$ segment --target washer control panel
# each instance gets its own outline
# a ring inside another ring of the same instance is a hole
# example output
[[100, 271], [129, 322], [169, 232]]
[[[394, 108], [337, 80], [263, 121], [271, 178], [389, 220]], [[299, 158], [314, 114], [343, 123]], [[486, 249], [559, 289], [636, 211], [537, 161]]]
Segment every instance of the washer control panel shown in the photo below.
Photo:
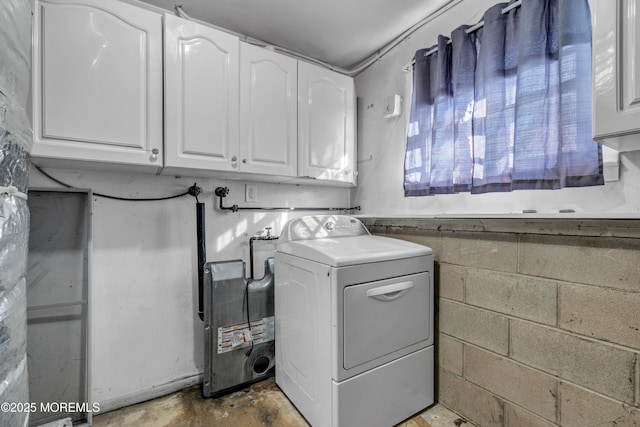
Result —
[[330, 216], [307, 216], [290, 220], [284, 227], [279, 240], [279, 243], [296, 240], [303, 240], [329, 238], [344, 237], [350, 237], [370, 234], [362, 222], [356, 218], [342, 215], [332, 215]]
[[334, 231], [335, 229], [335, 223], [333, 221], [329, 221], [325, 223], [325, 229], [330, 232]]

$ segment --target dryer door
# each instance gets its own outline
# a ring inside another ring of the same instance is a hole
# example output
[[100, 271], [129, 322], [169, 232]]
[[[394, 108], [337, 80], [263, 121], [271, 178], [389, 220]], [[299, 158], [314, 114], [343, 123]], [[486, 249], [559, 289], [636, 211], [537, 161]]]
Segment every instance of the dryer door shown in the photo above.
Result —
[[430, 340], [432, 328], [430, 311], [432, 307], [429, 272], [345, 287], [343, 291], [343, 344], [343, 369], [349, 369], [392, 353], [420, 342]]

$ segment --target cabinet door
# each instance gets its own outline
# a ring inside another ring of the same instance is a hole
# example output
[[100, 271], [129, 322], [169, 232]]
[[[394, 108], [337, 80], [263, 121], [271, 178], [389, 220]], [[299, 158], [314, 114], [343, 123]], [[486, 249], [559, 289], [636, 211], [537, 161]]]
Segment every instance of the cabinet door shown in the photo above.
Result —
[[297, 60], [259, 47], [243, 43], [241, 47], [240, 74], [240, 145], [240, 171], [244, 172], [288, 176], [296, 176], [297, 166]]
[[129, 164], [162, 166], [162, 15], [117, 1], [89, 0], [48, 0], [36, 2], [35, 17], [33, 71], [34, 91], [34, 141], [32, 156]]
[[593, 27], [593, 137], [619, 151], [627, 151], [640, 150], [640, 143], [638, 139], [640, 132], [640, 14], [635, 12], [640, 9], [640, 0], [618, 0], [614, 3], [591, 0], [590, 4], [592, 9]]
[[356, 181], [355, 101], [355, 90], [352, 78], [301, 61], [298, 68], [299, 100], [299, 164], [298, 175], [325, 180], [346, 182], [355, 185]]
[[238, 116], [238, 84], [239, 38], [203, 25], [167, 14], [165, 18], [165, 109], [166, 143], [165, 166], [212, 170], [237, 171]]

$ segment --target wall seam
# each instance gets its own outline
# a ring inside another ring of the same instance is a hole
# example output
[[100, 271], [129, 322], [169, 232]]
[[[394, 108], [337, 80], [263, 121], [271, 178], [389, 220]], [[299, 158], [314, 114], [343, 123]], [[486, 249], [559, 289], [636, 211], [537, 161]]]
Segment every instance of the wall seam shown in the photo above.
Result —
[[562, 388], [561, 386], [563, 382], [562, 380], [558, 380], [557, 383], [557, 395], [556, 399], [557, 404], [556, 411], [556, 420], [557, 424], [561, 425], [562, 415], [561, 409], [562, 403], [561, 396], [562, 392]]
[[512, 343], [511, 324], [513, 320], [514, 319], [508, 319], [507, 324], [507, 357], [512, 360]]
[[509, 425], [509, 413], [508, 408], [509, 404], [506, 400], [504, 401], [503, 402], [503, 425], [504, 427], [508, 427]]
[[516, 238], [516, 273], [521, 274], [520, 268], [521, 248], [522, 241], [521, 240], [521, 235], [517, 233]]
[[466, 342], [463, 342], [462, 347], [462, 370], [461, 375], [466, 381], [466, 349], [467, 345]]
[[636, 382], [635, 386], [636, 396], [635, 403], [636, 407], [640, 405], [640, 354], [636, 353], [636, 373], [635, 382]]
[[468, 285], [469, 267], [463, 266], [462, 265], [463, 275], [463, 302], [468, 305], [467, 289]]
[[556, 283], [556, 317], [555, 326], [560, 329], [560, 321], [562, 312], [561, 311], [562, 304], [561, 303], [561, 288], [562, 284], [557, 282]]

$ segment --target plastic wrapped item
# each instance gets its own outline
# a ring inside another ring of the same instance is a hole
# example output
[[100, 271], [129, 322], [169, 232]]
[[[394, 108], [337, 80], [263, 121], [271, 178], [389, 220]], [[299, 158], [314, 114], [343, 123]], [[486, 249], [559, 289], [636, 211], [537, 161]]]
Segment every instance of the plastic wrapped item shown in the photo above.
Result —
[[29, 401], [28, 388], [26, 345], [26, 283], [24, 277], [8, 292], [0, 287], [0, 403], [10, 406], [4, 407], [0, 413], [0, 427], [13, 427], [26, 425], [28, 418], [28, 409], [27, 405]]
[[29, 421], [29, 411], [23, 406], [29, 404], [26, 346], [26, 283], [25, 276], [28, 250], [29, 212], [26, 198], [32, 140], [32, 132], [29, 117], [29, 104], [31, 65], [31, 24], [32, 0], [1, 0], [0, 5], [0, 402], [2, 406], [0, 414], [0, 427], [15, 427], [26, 426]]
[[0, 5], [0, 128], [9, 132], [17, 142], [18, 147], [30, 151], [32, 143], [30, 122], [27, 107], [29, 103], [31, 64], [31, 18], [32, 6], [30, 0], [1, 0]]
[[8, 131], [0, 129], [0, 316], [0, 403], [11, 406], [1, 408], [0, 417], [0, 427], [27, 426], [29, 415], [24, 406], [29, 402], [26, 348], [26, 284], [25, 275], [28, 249], [29, 211], [25, 194], [28, 181], [28, 171], [29, 157], [24, 147], [20, 146]]
[[0, 126], [0, 187], [8, 187], [12, 186], [17, 188], [21, 192], [26, 192], [28, 185], [28, 178], [30, 161], [30, 157], [26, 150], [15, 137]]

